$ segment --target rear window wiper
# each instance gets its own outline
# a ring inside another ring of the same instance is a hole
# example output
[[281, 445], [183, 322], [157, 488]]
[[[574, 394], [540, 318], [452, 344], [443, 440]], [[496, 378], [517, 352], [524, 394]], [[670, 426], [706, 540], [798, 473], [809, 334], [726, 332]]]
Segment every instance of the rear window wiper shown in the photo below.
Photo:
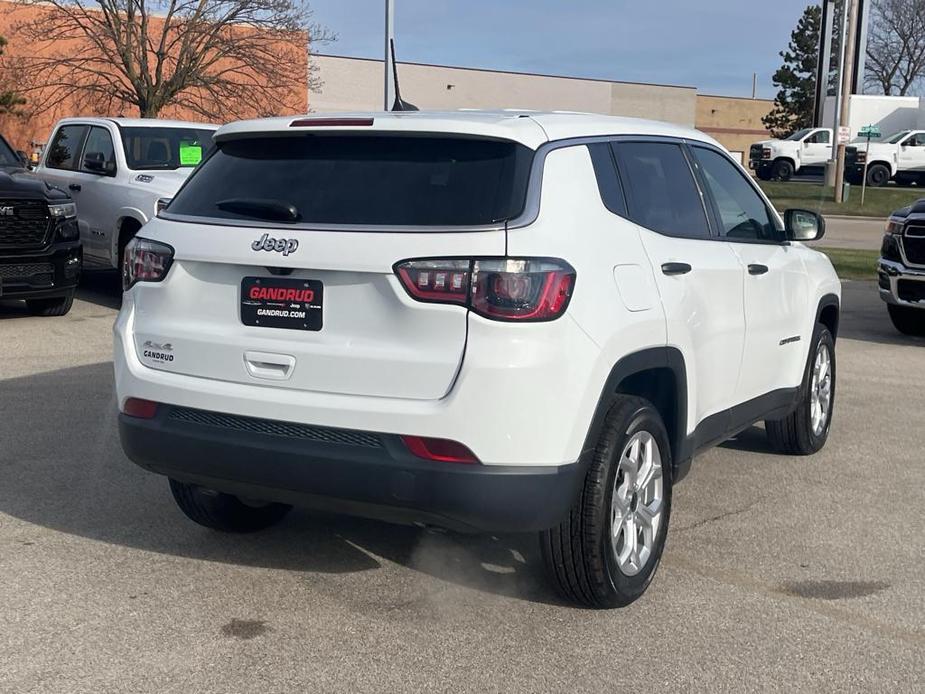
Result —
[[232, 198], [217, 202], [216, 207], [221, 210], [253, 218], [276, 221], [297, 222], [300, 217], [298, 209], [290, 203], [279, 200], [260, 198]]

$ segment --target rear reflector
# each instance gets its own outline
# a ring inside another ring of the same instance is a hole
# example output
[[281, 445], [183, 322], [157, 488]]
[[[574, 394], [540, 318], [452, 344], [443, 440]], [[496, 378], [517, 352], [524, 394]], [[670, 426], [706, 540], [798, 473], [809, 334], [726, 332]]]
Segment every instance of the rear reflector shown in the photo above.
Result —
[[143, 419], [151, 419], [155, 417], [158, 407], [158, 403], [153, 401], [136, 398], [128, 398], [123, 405], [122, 412], [127, 416]]
[[289, 127], [366, 127], [371, 126], [375, 123], [373, 118], [306, 118], [292, 121]]
[[401, 436], [403, 441], [411, 453], [420, 458], [432, 461], [471, 464], [476, 464], [480, 462], [476, 456], [463, 444], [450, 440], [435, 438], [412, 436]]
[[563, 260], [543, 258], [475, 258], [471, 259], [432, 259], [410, 260], [399, 263], [394, 268], [407, 292], [415, 299], [423, 302], [456, 304], [466, 306], [483, 317], [504, 321], [548, 321], [559, 317], [566, 309], [573, 291], [576, 275], [575, 270]]

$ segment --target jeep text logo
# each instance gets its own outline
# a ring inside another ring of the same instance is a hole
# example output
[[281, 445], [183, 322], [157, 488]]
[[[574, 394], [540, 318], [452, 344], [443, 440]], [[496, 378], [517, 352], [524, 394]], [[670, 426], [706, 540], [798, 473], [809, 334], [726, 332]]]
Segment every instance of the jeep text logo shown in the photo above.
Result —
[[255, 251], [268, 251], [281, 252], [285, 257], [297, 250], [299, 244], [297, 239], [276, 239], [268, 236], [268, 234], [264, 234], [263, 236], [252, 243], [252, 249]]

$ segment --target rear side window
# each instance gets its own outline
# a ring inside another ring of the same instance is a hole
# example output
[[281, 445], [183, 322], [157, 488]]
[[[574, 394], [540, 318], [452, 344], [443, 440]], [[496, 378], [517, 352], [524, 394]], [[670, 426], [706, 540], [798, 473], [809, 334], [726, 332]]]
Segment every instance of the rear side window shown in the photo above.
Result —
[[279, 221], [278, 210], [289, 215], [285, 221], [311, 224], [426, 226], [472, 226], [490, 224], [516, 217], [523, 211], [533, 150], [509, 141], [436, 136], [310, 135], [254, 138], [221, 142], [213, 155], [196, 171], [169, 206], [172, 214], [235, 220]]
[[86, 125], [65, 125], [58, 130], [49, 148], [45, 165], [51, 168], [69, 170], [75, 169], [77, 163], [76, 159], [83, 139], [88, 129]]
[[625, 217], [627, 213], [624, 195], [614, 162], [611, 147], [607, 142], [589, 144], [588, 147], [602, 200], [606, 208], [615, 214]]
[[613, 145], [628, 198], [628, 210], [630, 218], [637, 223], [654, 231], [672, 236], [695, 238], [708, 238], [710, 233], [706, 215], [701, 197], [688, 162], [680, 146], [672, 143], [652, 142], [620, 142]]

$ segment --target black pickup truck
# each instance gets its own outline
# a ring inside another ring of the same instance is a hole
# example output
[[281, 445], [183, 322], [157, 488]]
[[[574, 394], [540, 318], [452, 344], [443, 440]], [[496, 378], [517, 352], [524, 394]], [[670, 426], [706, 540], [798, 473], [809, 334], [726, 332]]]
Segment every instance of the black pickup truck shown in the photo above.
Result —
[[82, 253], [74, 203], [65, 192], [49, 186], [29, 172], [22, 157], [13, 150], [4, 138], [0, 135], [0, 300], [24, 299], [34, 315], [51, 316], [65, 315], [70, 309], [81, 271]]

